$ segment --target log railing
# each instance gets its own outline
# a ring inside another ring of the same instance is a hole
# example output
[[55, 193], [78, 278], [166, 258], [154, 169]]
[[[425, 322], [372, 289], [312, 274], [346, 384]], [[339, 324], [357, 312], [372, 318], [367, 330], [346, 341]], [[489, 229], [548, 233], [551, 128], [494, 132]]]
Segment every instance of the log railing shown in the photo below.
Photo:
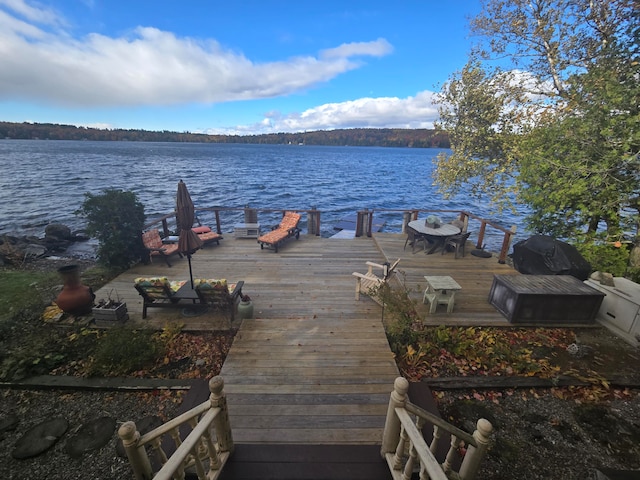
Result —
[[[450, 479], [473, 480], [478, 472], [480, 464], [488, 448], [492, 426], [488, 420], [480, 419], [477, 423], [477, 428], [472, 435], [459, 429], [431, 413], [409, 402], [407, 394], [409, 387], [408, 381], [399, 376], [394, 383], [394, 389], [391, 393], [383, 435], [381, 454], [386, 460], [394, 480], [411, 480], [414, 471], [418, 471], [420, 480], [445, 480]], [[449, 448], [441, 464], [436, 457], [440, 440], [450, 436]], [[433, 439], [428, 446], [422, 434], [422, 428], [426, 423], [433, 424]], [[458, 471], [454, 468], [460, 463]], [[463, 455], [461, 464], [458, 460]]]
[[[135, 423], [130, 421], [123, 423], [117, 432], [122, 441], [136, 480], [184, 479], [186, 470], [190, 467], [194, 469], [198, 479], [214, 480], [218, 478], [234, 447], [225, 396], [223, 392], [223, 379], [219, 375], [209, 380], [210, 399], [151, 431], [143, 435], [138, 432]], [[168, 434], [175, 447], [175, 451], [168, 457], [162, 446], [162, 440]], [[148, 445], [156, 454], [157, 462], [161, 467], [158, 472], [153, 472], [152, 463], [146, 452]], [[179, 433], [182, 425], [190, 425], [191, 432], [183, 439]], [[212, 435], [212, 429], [215, 434], [215, 439]]]

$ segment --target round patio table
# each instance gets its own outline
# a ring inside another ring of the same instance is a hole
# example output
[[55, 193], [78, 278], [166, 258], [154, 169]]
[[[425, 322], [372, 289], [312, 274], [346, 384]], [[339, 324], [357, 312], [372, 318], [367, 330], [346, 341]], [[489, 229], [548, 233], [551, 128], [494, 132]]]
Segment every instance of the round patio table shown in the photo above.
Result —
[[446, 238], [460, 233], [461, 229], [455, 225], [447, 223], [445, 224], [441, 224], [439, 228], [427, 227], [425, 219], [418, 219], [408, 223], [407, 225], [421, 234], [426, 236], [433, 245], [430, 250], [425, 253], [430, 254], [434, 253], [438, 248], [443, 246]]

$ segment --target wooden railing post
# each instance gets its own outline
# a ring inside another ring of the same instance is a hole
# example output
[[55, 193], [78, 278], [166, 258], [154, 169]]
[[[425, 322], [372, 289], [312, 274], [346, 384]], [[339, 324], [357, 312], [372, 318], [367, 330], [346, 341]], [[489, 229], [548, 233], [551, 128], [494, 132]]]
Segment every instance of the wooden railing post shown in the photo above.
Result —
[[412, 221], [412, 213], [409, 211], [405, 211], [403, 214], [402, 226], [401, 233], [406, 233], [407, 231], [407, 227], [409, 222]]
[[140, 434], [137, 430], [135, 423], [131, 421], [127, 421], [121, 425], [118, 430], [118, 434], [121, 439], [130, 464], [133, 470], [136, 480], [150, 480], [153, 476], [151, 465], [144, 446], [138, 445], [140, 438]]
[[313, 235], [320, 236], [320, 212], [314, 205], [310, 208], [312, 209], [307, 212], [307, 231], [309, 235]]
[[384, 458], [385, 454], [394, 452], [397, 446], [401, 431], [401, 423], [394, 410], [399, 407], [405, 407], [408, 397], [409, 382], [404, 377], [397, 377], [394, 382], [394, 389], [391, 393], [384, 428], [382, 441], [381, 454]]
[[162, 219], [162, 224], [163, 236], [165, 237], [170, 235], [171, 233], [169, 229], [167, 219], [165, 218]]
[[365, 211], [358, 211], [357, 213], [356, 222], [355, 229], [356, 227], [355, 236], [356, 237], [360, 237], [363, 235], [364, 231], [364, 225]]
[[258, 223], [258, 218], [257, 209], [253, 208], [250, 208], [249, 205], [245, 205], [244, 210], [244, 223], [247, 224], [253, 224]]
[[482, 249], [484, 240], [485, 232], [487, 223], [483, 220], [481, 224], [476, 245], [477, 250], [478, 249]]
[[505, 263], [512, 237], [514, 236], [517, 228], [515, 225], [511, 227], [511, 232], [506, 232], [504, 237], [503, 242], [498, 261], [501, 265]]
[[219, 408], [220, 412], [214, 419], [214, 423], [219, 450], [222, 452], [228, 452], [232, 453], [234, 449], [234, 443], [233, 441], [226, 396], [223, 391], [224, 381], [221, 376], [214, 376], [209, 382], [211, 408]]
[[473, 434], [473, 436], [478, 446], [469, 445], [466, 454], [459, 471], [460, 479], [463, 480], [470, 480], [475, 478], [481, 462], [488, 448], [490, 440], [490, 435], [493, 429], [492, 425], [488, 420], [481, 418], [477, 423], [477, 427]]
[[221, 223], [220, 214], [220, 210], [216, 208], [214, 212], [215, 214], [216, 231], [218, 234], [222, 234]]

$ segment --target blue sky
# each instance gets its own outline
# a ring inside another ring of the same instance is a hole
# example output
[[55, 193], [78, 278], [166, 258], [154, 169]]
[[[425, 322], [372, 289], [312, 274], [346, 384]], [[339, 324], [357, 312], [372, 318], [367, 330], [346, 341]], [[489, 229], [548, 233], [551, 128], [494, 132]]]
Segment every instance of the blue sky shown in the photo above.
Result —
[[92, 127], [244, 134], [364, 127], [431, 128], [438, 113], [432, 97], [451, 74], [463, 67], [472, 42], [468, 30], [468, 19], [479, 12], [478, 0], [349, 1], [187, 0], [181, 2], [166, 0], [0, 0], [0, 121], [58, 123]]

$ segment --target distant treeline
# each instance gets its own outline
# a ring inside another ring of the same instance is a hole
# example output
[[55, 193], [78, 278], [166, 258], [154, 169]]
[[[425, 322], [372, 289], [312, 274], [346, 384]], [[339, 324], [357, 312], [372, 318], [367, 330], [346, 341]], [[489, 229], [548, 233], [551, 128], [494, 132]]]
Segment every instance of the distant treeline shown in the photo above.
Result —
[[330, 130], [295, 133], [284, 133], [253, 135], [213, 135], [184, 132], [132, 130], [118, 129], [98, 129], [56, 124], [20, 123], [0, 122], [0, 139], [81, 140], [104, 141], [186, 142], [211, 143], [290, 144], [346, 146], [374, 146], [428, 148], [432, 147], [449, 148], [449, 139], [446, 133], [425, 129], [383, 129], [365, 128]]

